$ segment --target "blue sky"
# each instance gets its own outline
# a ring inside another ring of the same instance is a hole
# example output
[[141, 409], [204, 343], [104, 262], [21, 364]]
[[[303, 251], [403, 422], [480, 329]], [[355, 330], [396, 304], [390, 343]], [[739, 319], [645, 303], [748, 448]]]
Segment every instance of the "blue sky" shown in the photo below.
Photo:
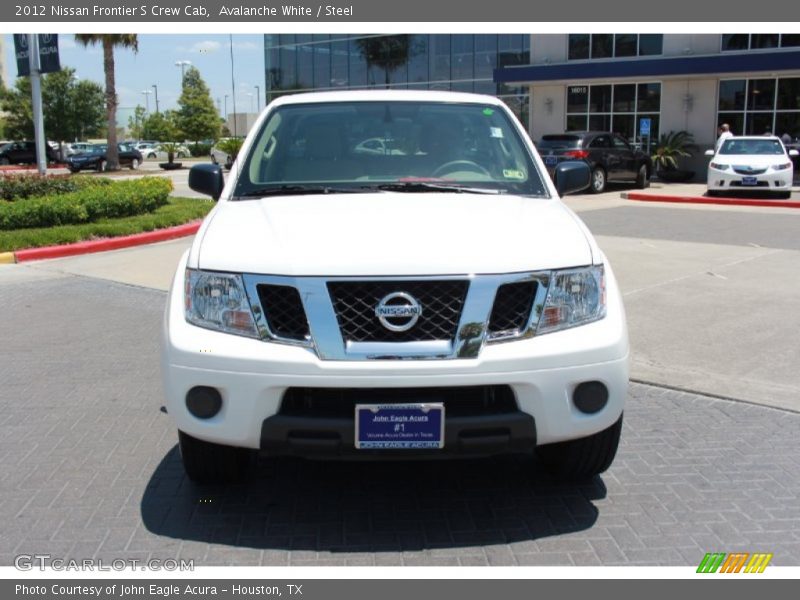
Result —
[[[117, 91], [119, 96], [121, 122], [136, 104], [145, 106], [147, 100], [141, 90], [153, 90], [153, 84], [158, 86], [159, 109], [163, 110], [175, 108], [180, 92], [180, 68], [174, 65], [176, 61], [187, 60], [197, 67], [210, 89], [215, 103], [219, 100], [222, 111], [226, 93], [228, 112], [233, 112], [233, 96], [231, 84], [230, 47], [228, 35], [139, 34], [139, 53], [126, 50], [115, 50]], [[262, 107], [264, 103], [264, 73], [263, 34], [233, 34], [233, 41], [237, 112], [255, 111], [256, 97], [255, 86], [259, 86]], [[97, 47], [85, 48], [75, 43], [73, 35], [59, 34], [61, 65], [75, 68], [78, 78], [94, 80], [103, 86], [104, 79], [101, 48]], [[10, 78], [15, 77], [17, 71], [13, 53], [13, 35], [5, 35], [7, 70]], [[147, 98], [151, 112], [155, 110], [154, 93]]]

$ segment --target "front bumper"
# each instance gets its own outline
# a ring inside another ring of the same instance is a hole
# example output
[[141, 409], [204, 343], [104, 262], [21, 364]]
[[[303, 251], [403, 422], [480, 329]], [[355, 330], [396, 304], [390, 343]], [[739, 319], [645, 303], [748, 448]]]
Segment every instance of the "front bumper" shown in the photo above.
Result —
[[[768, 168], [766, 172], [758, 175], [746, 175], [737, 173], [730, 169], [721, 170], [708, 167], [707, 186], [709, 191], [726, 191], [740, 193], [754, 192], [758, 193], [775, 192], [786, 192], [791, 191], [793, 180], [793, 172], [791, 168], [778, 171]], [[744, 183], [749, 179], [756, 184]]]
[[[537, 444], [545, 444], [588, 436], [611, 426], [621, 415], [628, 385], [628, 344], [624, 310], [612, 271], [606, 266], [608, 304], [607, 317], [595, 323], [527, 339], [485, 345], [477, 358], [449, 360], [383, 360], [321, 361], [311, 348], [286, 345], [215, 332], [188, 324], [184, 317], [183, 291], [186, 256], [177, 269], [165, 313], [162, 341], [162, 369], [168, 412], [177, 428], [201, 440], [262, 450], [274, 454], [327, 455], [369, 457], [371, 452], [354, 450], [353, 422], [347, 419], [314, 419], [279, 414], [283, 395], [290, 388], [415, 388], [506, 385], [512, 389], [519, 411], [500, 416], [445, 419], [445, 450], [432, 452], [438, 456], [525, 451]], [[192, 416], [184, 404], [187, 392], [196, 385], [218, 388], [223, 400], [220, 412], [207, 420]], [[601, 381], [609, 390], [606, 407], [593, 414], [584, 414], [573, 405], [572, 392], [584, 381]], [[380, 456], [411, 456], [411, 451], [380, 452]]]

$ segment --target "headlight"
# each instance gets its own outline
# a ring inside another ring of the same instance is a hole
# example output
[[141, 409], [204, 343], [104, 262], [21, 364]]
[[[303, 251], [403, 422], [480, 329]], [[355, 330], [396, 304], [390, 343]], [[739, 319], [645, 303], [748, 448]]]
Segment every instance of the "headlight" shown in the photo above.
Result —
[[788, 169], [792, 167], [792, 162], [787, 162], [789, 163], [784, 163], [773, 165], [770, 167], [774, 170], [783, 170]]
[[245, 292], [241, 275], [193, 270], [187, 268], [185, 279], [185, 317], [188, 322], [201, 327], [244, 336], [258, 337], [250, 306]]
[[718, 170], [722, 170], [723, 171], [728, 169], [730, 165], [720, 163], [710, 162], [710, 167]]
[[603, 318], [606, 314], [606, 295], [604, 271], [603, 266], [593, 266], [587, 268], [563, 270], [553, 272], [545, 305], [538, 327], [538, 333], [547, 333], [589, 323]]

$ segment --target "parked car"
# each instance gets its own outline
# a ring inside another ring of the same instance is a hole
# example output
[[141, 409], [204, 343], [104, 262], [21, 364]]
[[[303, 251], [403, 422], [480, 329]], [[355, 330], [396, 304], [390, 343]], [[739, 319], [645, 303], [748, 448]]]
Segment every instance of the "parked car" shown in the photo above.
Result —
[[[558, 164], [554, 186], [531, 142], [510, 109], [496, 97], [448, 92], [371, 90], [287, 95], [272, 101], [250, 132], [237, 156], [242, 165], [225, 181], [220, 165], [200, 164], [190, 170], [189, 187], [219, 201], [178, 264], [168, 298], [161, 340], [166, 412], [178, 430], [181, 457], [188, 476], [195, 481], [223, 481], [243, 477], [253, 453], [351, 459], [438, 458], [536, 452], [545, 466], [560, 476], [585, 480], [610, 466], [618, 446], [628, 382], [628, 339], [621, 296], [609, 262], [577, 215], [561, 202], [558, 195], [589, 186], [590, 170], [582, 160]], [[370, 129], [387, 132], [414, 153], [373, 155], [352, 153]]]
[[87, 142], [75, 142], [73, 143], [65, 144], [63, 148], [65, 157], [80, 153], [85, 152], [91, 148], [94, 144]]
[[652, 159], [644, 152], [631, 146], [622, 136], [609, 132], [588, 131], [590, 132], [569, 132], [561, 134], [549, 134], [543, 136], [537, 146], [550, 175], [554, 176], [556, 166], [563, 161], [580, 160], [585, 161], [590, 167], [592, 174], [590, 189], [593, 193], [600, 193], [604, 191], [608, 182], [618, 182], [633, 183], [640, 189], [648, 187], [652, 169]]
[[[155, 159], [164, 161], [168, 160], [168, 153], [164, 148], [163, 144], [158, 144], [148, 148], [140, 150], [145, 159]], [[191, 156], [190, 150], [184, 145], [179, 145], [174, 154], [174, 158], [181, 159]]]
[[[13, 141], [0, 146], [0, 165], [32, 164], [36, 164], [37, 160], [36, 155], [36, 144], [32, 141]], [[48, 144], [45, 151], [46, 157], [48, 162], [57, 162], [58, 158], [58, 153]]]
[[[85, 169], [92, 169], [100, 172], [105, 171], [107, 163], [107, 144], [97, 144], [92, 146], [85, 151], [68, 157], [66, 162], [69, 170], [74, 173], [78, 172]], [[140, 152], [125, 144], [118, 144], [118, 154], [120, 166], [126, 166], [133, 170], [138, 169], [142, 162], [142, 156]]]
[[705, 154], [712, 157], [707, 173], [707, 192], [708, 196], [747, 192], [767, 193], [779, 198], [790, 198], [793, 179], [793, 166], [792, 157], [797, 157], [799, 152], [795, 149], [787, 150], [780, 138], [772, 136], [735, 136], [724, 140], [717, 151], [707, 150]]

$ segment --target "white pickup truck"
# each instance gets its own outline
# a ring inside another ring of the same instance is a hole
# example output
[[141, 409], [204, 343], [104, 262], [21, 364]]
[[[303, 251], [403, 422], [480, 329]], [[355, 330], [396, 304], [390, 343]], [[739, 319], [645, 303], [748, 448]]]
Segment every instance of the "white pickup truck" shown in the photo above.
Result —
[[[628, 382], [628, 339], [623, 305], [611, 267], [582, 221], [559, 200], [559, 195], [589, 186], [589, 168], [579, 161], [559, 164], [555, 188], [528, 136], [509, 109], [497, 98], [461, 93], [402, 91], [351, 91], [285, 96], [270, 103], [247, 138], [225, 182], [219, 165], [196, 165], [190, 173], [189, 186], [218, 200], [177, 269], [167, 303], [162, 340], [162, 365], [167, 411], [179, 431], [181, 456], [189, 478], [202, 483], [243, 478], [254, 454], [380, 460], [534, 453], [554, 474], [578, 480], [607, 470], [617, 451]], [[380, 148], [362, 151], [374, 139], [381, 140]]]

